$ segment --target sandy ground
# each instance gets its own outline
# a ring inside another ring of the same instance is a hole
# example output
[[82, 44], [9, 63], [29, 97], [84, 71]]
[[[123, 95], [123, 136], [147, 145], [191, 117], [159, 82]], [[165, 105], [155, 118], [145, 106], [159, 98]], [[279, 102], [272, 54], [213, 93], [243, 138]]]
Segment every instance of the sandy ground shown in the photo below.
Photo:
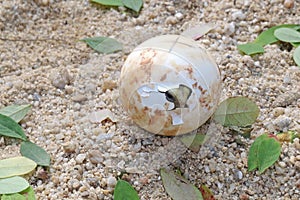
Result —
[[[165, 192], [158, 171], [160, 167], [181, 170], [186, 178], [196, 185], [206, 184], [213, 192], [217, 199], [300, 199], [300, 145], [298, 139], [292, 144], [283, 144], [280, 160], [263, 174], [255, 172], [247, 173], [247, 156], [250, 145], [257, 136], [265, 132], [272, 133], [289, 130], [300, 131], [300, 68], [296, 66], [292, 59], [292, 51], [284, 46], [268, 45], [264, 54], [252, 57], [239, 55], [237, 44], [252, 41], [262, 31], [272, 26], [287, 23], [300, 24], [300, 2], [291, 0], [285, 2], [281, 0], [264, 1], [236, 0], [235, 4], [231, 0], [215, 1], [178, 0], [168, 1], [146, 0], [143, 9], [139, 15], [122, 8], [110, 8], [93, 5], [87, 0], [66, 1], [56, 0], [37, 1], [29, 0], [5, 0], [0, 2], [0, 107], [16, 104], [28, 103], [32, 104], [32, 111], [21, 123], [28, 137], [34, 142], [46, 149], [52, 157], [50, 169], [39, 168], [29, 179], [39, 199], [111, 199], [117, 178], [121, 177], [131, 183], [138, 192], [141, 199], [170, 199]], [[211, 22], [217, 25], [216, 30], [208, 34], [198, 42], [210, 52], [220, 67], [223, 81], [222, 99], [240, 95], [249, 97], [259, 105], [261, 112], [253, 131], [251, 139], [244, 139], [242, 145], [236, 143], [228, 130], [220, 128], [209, 122], [198, 131], [209, 129], [214, 141], [196, 153], [187, 150], [174, 138], [155, 136], [142, 130], [132, 123], [120, 105], [117, 85], [121, 67], [127, 56], [136, 45], [153, 36], [172, 33], [177, 34], [199, 22]], [[96, 53], [78, 39], [94, 36], [109, 36], [117, 39], [124, 44], [124, 50], [115, 54], [105, 55]], [[17, 141], [0, 138], [0, 159], [19, 155], [19, 145]], [[105, 109], [112, 111], [111, 119], [95, 122], [92, 113]], [[292, 6], [286, 2], [295, 2]]]

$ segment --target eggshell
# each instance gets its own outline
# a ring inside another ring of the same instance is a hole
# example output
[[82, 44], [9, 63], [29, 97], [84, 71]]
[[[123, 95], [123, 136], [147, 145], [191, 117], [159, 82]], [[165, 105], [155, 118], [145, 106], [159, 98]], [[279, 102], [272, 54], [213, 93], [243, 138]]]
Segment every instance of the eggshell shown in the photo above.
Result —
[[198, 46], [194, 40], [180, 35], [164, 35], [149, 39], [134, 49], [132, 53], [128, 56], [121, 71], [120, 82], [120, 98], [124, 108], [135, 123], [144, 129], [155, 134], [173, 136], [188, 133], [196, 129], [207, 121], [215, 111], [220, 97], [221, 87], [220, 71], [216, 63], [204, 49]]

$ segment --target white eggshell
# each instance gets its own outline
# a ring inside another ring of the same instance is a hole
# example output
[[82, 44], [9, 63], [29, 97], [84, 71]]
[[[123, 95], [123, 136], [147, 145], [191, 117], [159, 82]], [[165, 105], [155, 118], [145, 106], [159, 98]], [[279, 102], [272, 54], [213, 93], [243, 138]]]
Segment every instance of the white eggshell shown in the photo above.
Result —
[[219, 100], [221, 88], [220, 72], [218, 67], [214, 60], [208, 55], [204, 49], [198, 46], [194, 40], [183, 36], [175, 35], [163, 35], [147, 40], [132, 51], [125, 62], [121, 71], [120, 84], [120, 96], [123, 106], [135, 123], [144, 129], [155, 134], [171, 136], [184, 134], [192, 131], [196, 129], [207, 121], [215, 111]]

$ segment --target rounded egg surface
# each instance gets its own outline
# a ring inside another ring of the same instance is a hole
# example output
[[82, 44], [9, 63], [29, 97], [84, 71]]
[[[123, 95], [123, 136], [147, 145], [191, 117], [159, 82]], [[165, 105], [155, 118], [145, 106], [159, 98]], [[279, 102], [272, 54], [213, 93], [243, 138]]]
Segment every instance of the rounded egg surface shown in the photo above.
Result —
[[220, 97], [221, 89], [220, 71], [217, 65], [204, 49], [198, 46], [194, 40], [180, 35], [163, 35], [148, 40], [136, 47], [126, 60], [121, 71], [120, 82], [120, 98], [124, 108], [135, 123], [144, 129], [155, 134], [173, 136], [188, 133], [196, 129], [207, 121], [215, 111]]

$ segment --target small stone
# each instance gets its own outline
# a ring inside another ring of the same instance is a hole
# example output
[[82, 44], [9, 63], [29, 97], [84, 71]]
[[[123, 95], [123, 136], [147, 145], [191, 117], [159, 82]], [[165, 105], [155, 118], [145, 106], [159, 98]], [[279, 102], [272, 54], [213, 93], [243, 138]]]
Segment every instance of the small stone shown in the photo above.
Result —
[[280, 116], [276, 119], [275, 119], [273, 123], [274, 123], [275, 127], [276, 128], [280, 131], [284, 131], [284, 129], [288, 129], [288, 128], [291, 123], [291, 119], [287, 117], [283, 116]]
[[175, 16], [178, 20], [182, 20], [183, 18], [183, 14], [179, 12], [175, 14]]
[[88, 196], [89, 198], [90, 192], [89, 191], [85, 191], [81, 193], [81, 197], [87, 198]]
[[75, 152], [77, 147], [75, 143], [71, 142], [67, 142], [63, 144], [62, 143], [63, 148], [66, 153], [74, 153]]
[[249, 195], [245, 193], [244, 193], [240, 195], [240, 200], [248, 200], [249, 199]]
[[64, 69], [60, 71], [54, 71], [51, 75], [51, 77], [52, 85], [59, 89], [64, 89], [66, 85], [70, 84], [71, 83], [73, 78], [69, 73], [67, 69]]
[[300, 169], [300, 161], [296, 161], [295, 166], [299, 171]]
[[173, 25], [177, 23], [178, 22], [177, 18], [173, 16], [169, 16], [166, 20], [165, 23], [168, 25]]
[[238, 180], [241, 180], [243, 177], [243, 173], [239, 170], [234, 170], [234, 178]]
[[278, 164], [281, 168], [285, 168], [287, 166], [286, 163], [281, 161], [282, 162], [278, 162]]
[[233, 22], [230, 23], [225, 25], [224, 29], [226, 30], [224, 30], [226, 34], [231, 35], [235, 32], [235, 23]]
[[72, 94], [74, 92], [74, 88], [72, 86], [66, 85], [65, 88], [65, 92], [68, 94]]
[[81, 94], [78, 94], [74, 96], [73, 95], [72, 100], [75, 102], [81, 103], [87, 100], [87, 97], [86, 96]]
[[277, 117], [284, 114], [285, 111], [284, 108], [280, 107], [276, 107], [275, 109], [274, 107], [273, 113], [274, 117]]
[[117, 85], [116, 81], [109, 79], [107, 80], [105, 80], [102, 85], [103, 86], [101, 86], [103, 91], [105, 92], [107, 90], [111, 90], [117, 87]]
[[86, 154], [78, 154], [75, 159], [76, 163], [81, 164], [82, 164], [86, 157]]
[[246, 16], [241, 10], [237, 10], [239, 11], [234, 11], [236, 12], [232, 13], [233, 20], [240, 19], [238, 20], [243, 20], [247, 17]]
[[286, 75], [283, 79], [283, 83], [288, 84], [292, 83], [291, 82], [291, 77], [288, 75]]
[[80, 182], [76, 179], [74, 179], [74, 182], [72, 184], [72, 188], [76, 189], [76, 190], [81, 186]]
[[284, 3], [284, 7], [289, 9], [294, 7], [294, 0], [285, 0]]
[[89, 153], [89, 159], [91, 163], [95, 164], [102, 163], [103, 161], [102, 153], [98, 150], [91, 150]]
[[295, 138], [294, 141], [294, 143], [293, 143], [296, 149], [300, 150], [300, 139], [299, 138]]
[[296, 157], [295, 156], [291, 156], [289, 160], [291, 162], [289, 163], [295, 164], [296, 160]]
[[107, 185], [110, 187], [114, 187], [116, 185], [117, 181], [115, 177], [111, 176], [107, 178]]

